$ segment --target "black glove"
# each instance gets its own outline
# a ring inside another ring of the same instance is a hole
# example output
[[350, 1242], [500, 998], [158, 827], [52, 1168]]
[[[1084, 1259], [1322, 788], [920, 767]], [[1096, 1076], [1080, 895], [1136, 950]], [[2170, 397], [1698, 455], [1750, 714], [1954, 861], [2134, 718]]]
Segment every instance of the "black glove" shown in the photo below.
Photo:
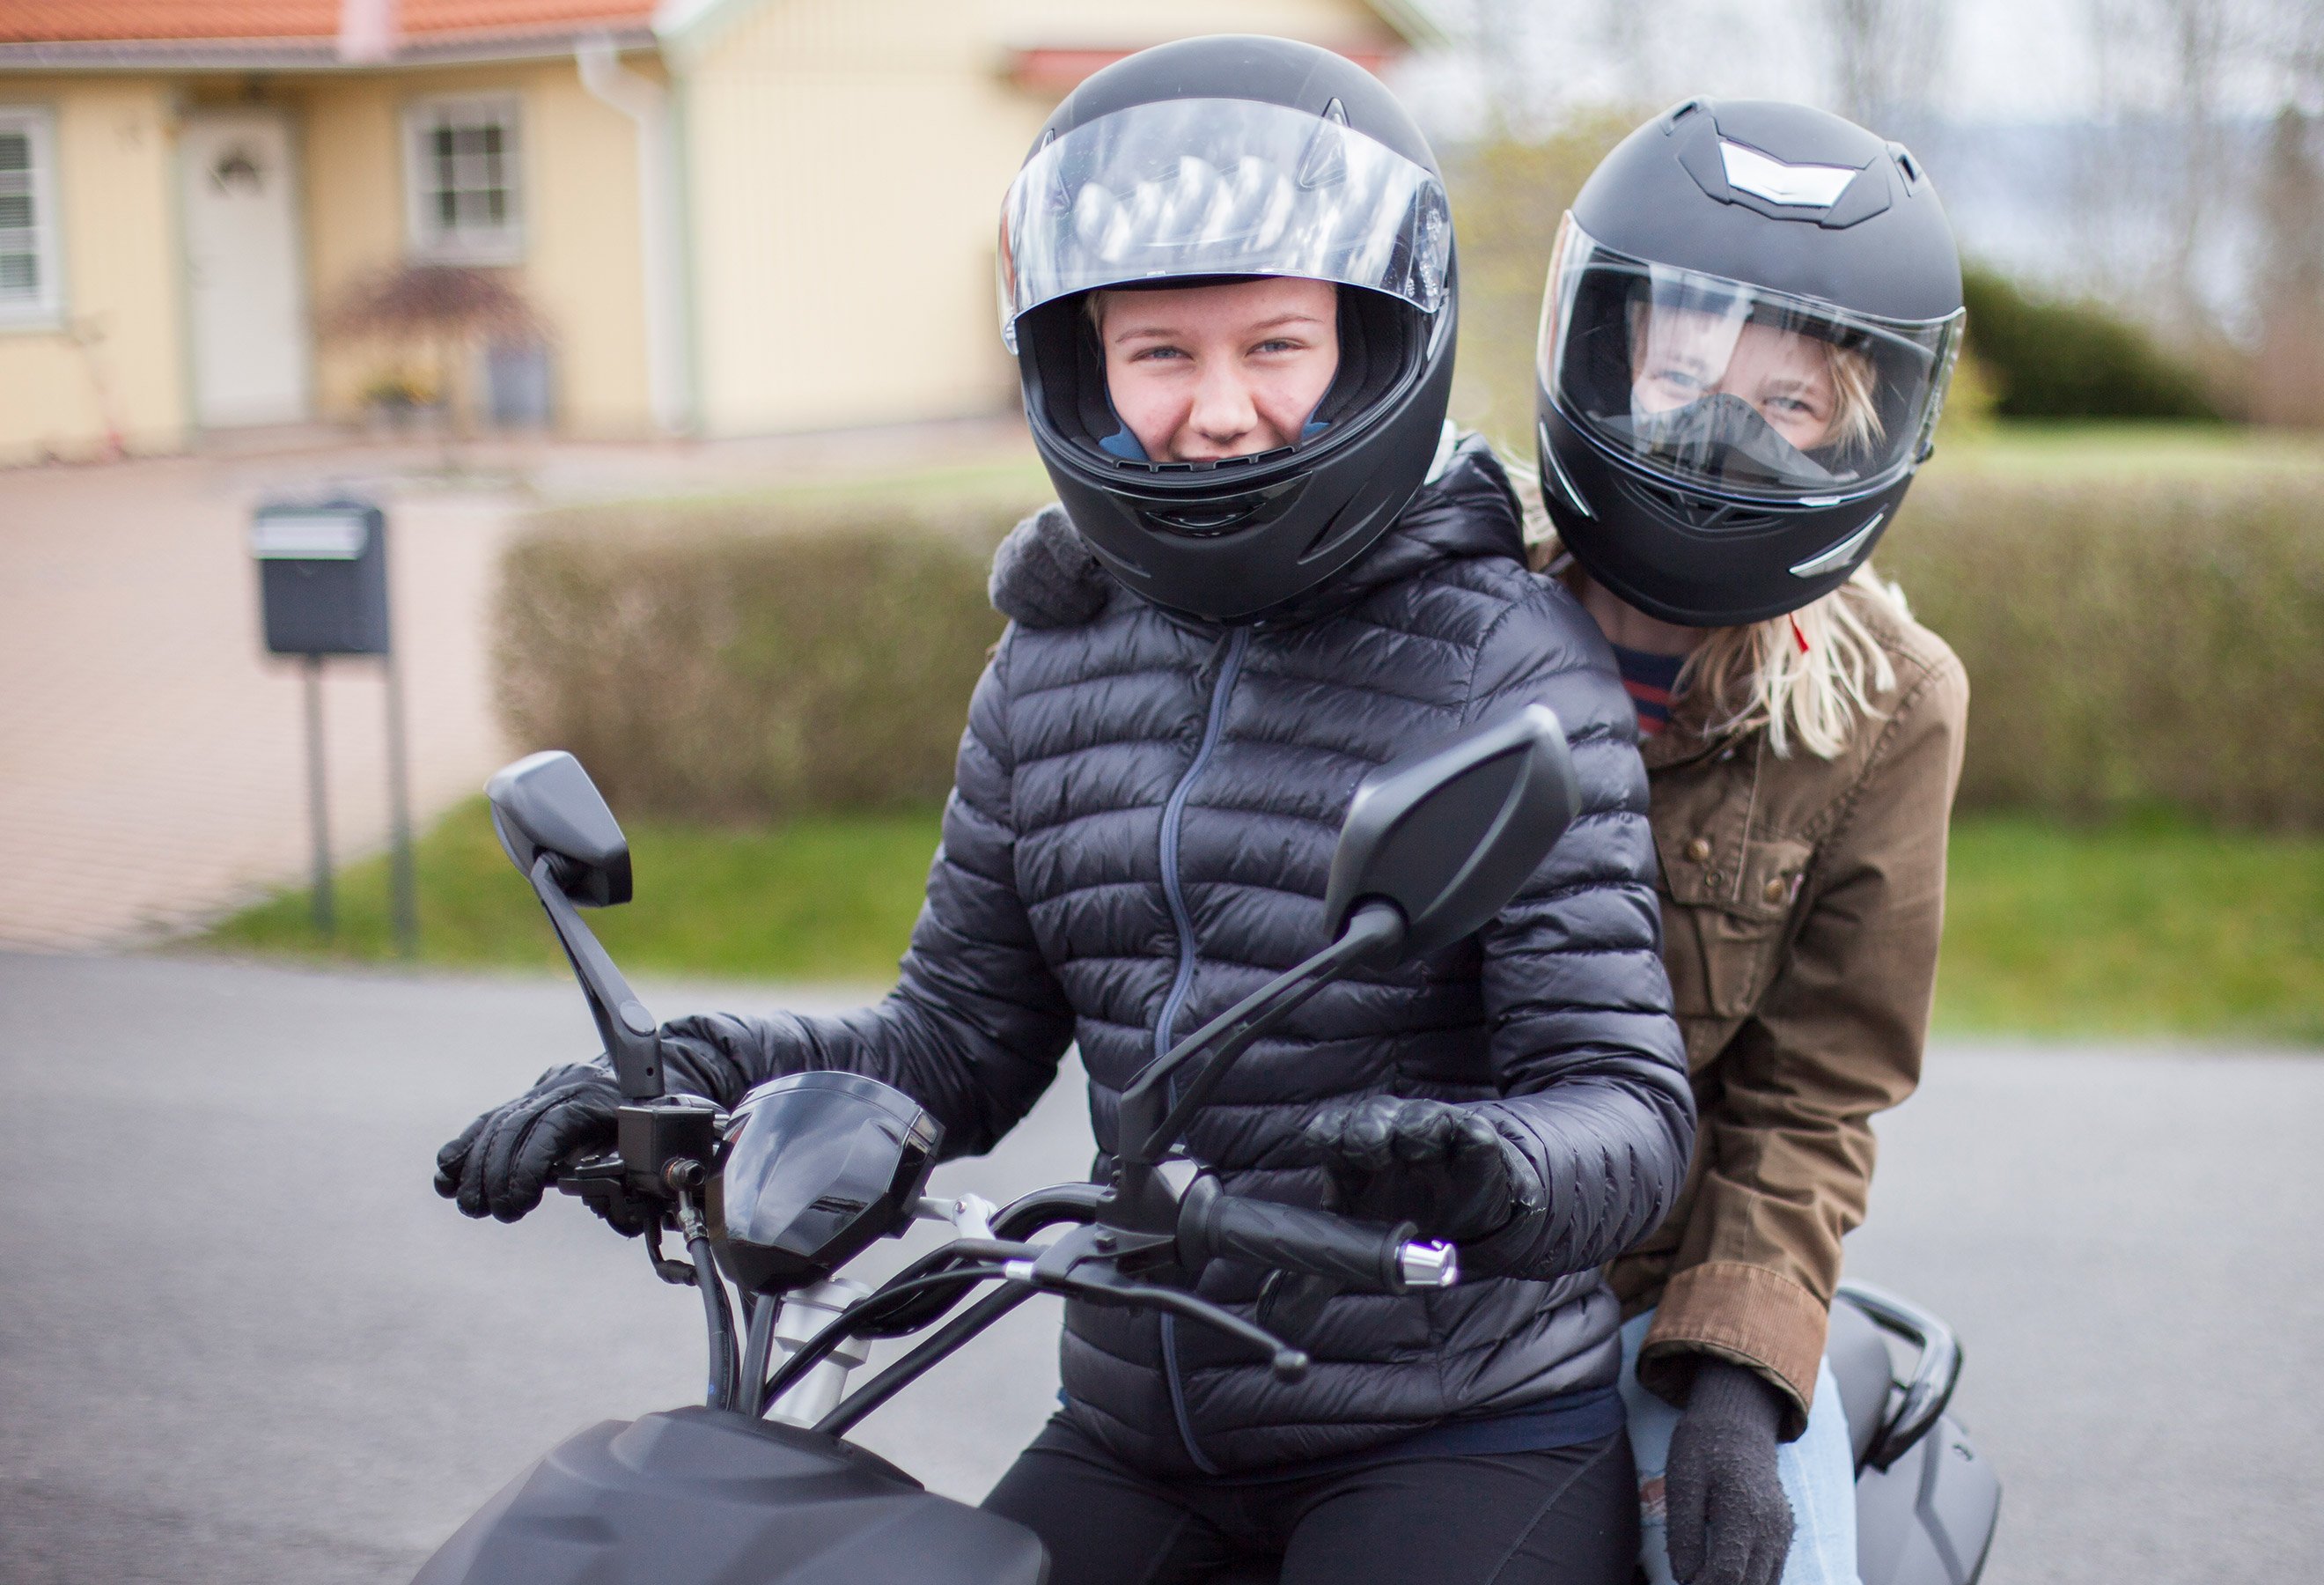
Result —
[[1665, 1478], [1668, 1553], [1674, 1575], [1683, 1585], [1777, 1585], [1790, 1545], [1794, 1520], [1776, 1472], [1776, 1450], [1784, 1404], [1777, 1389], [1749, 1367], [1706, 1356], [1698, 1365], [1687, 1404], [1671, 1441]]
[[1327, 1110], [1312, 1118], [1302, 1132], [1302, 1144], [1309, 1158], [1329, 1168], [1338, 1191], [1338, 1210], [1357, 1219], [1389, 1222], [1410, 1219], [1425, 1237], [1463, 1242], [1484, 1238], [1506, 1226], [1521, 1207], [1538, 1197], [1533, 1172], [1474, 1108], [1452, 1103], [1379, 1096]]
[[[538, 1206], [549, 1173], [563, 1157], [577, 1149], [610, 1148], [614, 1145], [620, 1091], [612, 1076], [595, 1066], [568, 1065], [549, 1070], [525, 1095], [482, 1115], [438, 1154], [435, 1186], [439, 1195], [455, 1200], [460, 1210], [470, 1217], [492, 1216], [504, 1222], [513, 1222]], [[622, 1228], [625, 1235], [642, 1231], [642, 1228]]]

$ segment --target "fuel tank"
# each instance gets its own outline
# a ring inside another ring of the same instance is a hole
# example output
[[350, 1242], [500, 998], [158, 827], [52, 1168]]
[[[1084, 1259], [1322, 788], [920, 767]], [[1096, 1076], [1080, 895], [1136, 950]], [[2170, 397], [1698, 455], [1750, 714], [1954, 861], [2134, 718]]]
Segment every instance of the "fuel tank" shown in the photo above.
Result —
[[916, 1585], [1041, 1585], [1047, 1573], [1046, 1553], [1032, 1533], [1007, 1520], [931, 1493], [885, 1460], [835, 1438], [733, 1413], [690, 1407], [592, 1426], [558, 1446], [506, 1487], [459, 1529], [415, 1576], [414, 1585], [865, 1585], [908, 1579]]

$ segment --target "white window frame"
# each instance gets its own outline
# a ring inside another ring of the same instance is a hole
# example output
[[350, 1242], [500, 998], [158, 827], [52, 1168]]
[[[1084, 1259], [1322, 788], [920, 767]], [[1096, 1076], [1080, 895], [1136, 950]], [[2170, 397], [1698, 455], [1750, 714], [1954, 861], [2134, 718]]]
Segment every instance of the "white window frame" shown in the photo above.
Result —
[[[524, 142], [520, 96], [511, 93], [429, 97], [407, 104], [402, 119], [408, 248], [413, 257], [428, 262], [502, 265], [520, 262], [524, 253]], [[503, 130], [502, 186], [507, 195], [506, 216], [500, 225], [489, 227], [443, 227], [437, 215], [434, 157], [426, 146], [436, 129], [447, 124], [497, 123]]]
[[60, 198], [55, 167], [52, 113], [42, 107], [0, 105], [0, 133], [23, 134], [30, 144], [29, 184], [32, 212], [32, 249], [39, 295], [30, 299], [0, 299], [0, 329], [51, 328], [62, 322], [65, 300], [60, 239]]

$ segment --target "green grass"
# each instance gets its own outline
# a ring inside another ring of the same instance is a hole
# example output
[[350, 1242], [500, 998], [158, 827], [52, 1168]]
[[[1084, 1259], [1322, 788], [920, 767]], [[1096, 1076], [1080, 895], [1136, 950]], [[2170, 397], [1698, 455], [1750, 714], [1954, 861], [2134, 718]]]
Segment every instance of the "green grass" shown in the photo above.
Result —
[[[891, 978], [916, 913], [938, 834], [936, 814], [928, 812], [814, 819], [774, 829], [740, 830], [625, 820], [632, 852], [635, 901], [587, 916], [609, 951], [630, 972], [774, 979], [881, 982]], [[421, 920], [421, 962], [448, 966], [560, 968], [562, 960], [537, 901], [498, 847], [483, 800], [460, 805], [420, 839], [415, 854]], [[327, 945], [314, 932], [308, 890], [288, 891], [235, 914], [189, 944], [205, 950], [374, 961], [392, 959], [386, 861], [375, 858], [350, 867], [336, 878], [338, 936]]]
[[[2236, 1038], [2324, 1046], [2324, 839], [2222, 833], [2162, 821], [2085, 830], [2032, 819], [1984, 816], [1956, 821], [1936, 1022], [1944, 1033]], [[723, 978], [885, 983], [905, 943], [938, 834], [935, 811], [804, 820], [769, 830], [729, 830], [641, 822], [631, 825], [638, 901], [591, 916], [610, 951], [632, 972]], [[499, 850], [479, 801], [460, 807], [424, 837], [418, 850], [425, 963], [553, 969], [560, 964], [537, 904]], [[374, 961], [391, 958], [384, 863], [376, 859], [350, 867], [339, 879], [340, 938], [328, 949], [313, 933], [304, 891], [287, 893], [235, 915], [191, 944], [208, 950]]]
[[2057, 478], [2085, 475], [2185, 477], [2237, 473], [2270, 475], [2324, 474], [2324, 439], [2312, 433], [2187, 421], [2058, 421], [2013, 420], [1983, 422], [1942, 433], [1928, 470], [1931, 477], [1968, 471]]
[[2028, 818], [1982, 817], [1955, 822], [1949, 868], [1948, 921], [1938, 984], [1937, 1024], [1947, 1033], [2189, 1036], [2324, 1044], [2324, 838], [2223, 833], [2158, 820], [2087, 830]]

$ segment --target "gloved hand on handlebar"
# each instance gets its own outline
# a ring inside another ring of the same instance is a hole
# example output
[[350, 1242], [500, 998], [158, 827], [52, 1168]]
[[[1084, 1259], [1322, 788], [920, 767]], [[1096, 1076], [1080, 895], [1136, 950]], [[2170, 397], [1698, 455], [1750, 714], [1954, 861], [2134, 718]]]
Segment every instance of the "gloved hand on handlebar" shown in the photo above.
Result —
[[1672, 1437], [1665, 1476], [1668, 1554], [1674, 1578], [1685, 1585], [1777, 1585], [1794, 1531], [1794, 1515], [1776, 1471], [1776, 1449], [1784, 1406], [1775, 1388], [1748, 1367], [1705, 1356], [1697, 1367], [1686, 1407]]
[[[513, 1222], [538, 1206], [552, 1169], [571, 1152], [613, 1147], [621, 1094], [613, 1076], [594, 1065], [563, 1065], [546, 1071], [524, 1095], [481, 1115], [438, 1154], [435, 1188], [469, 1217], [492, 1216], [504, 1222]], [[642, 1232], [642, 1227], [619, 1227], [626, 1236]]]
[[1423, 1237], [1464, 1243], [1486, 1238], [1541, 1201], [1542, 1189], [1531, 1167], [1476, 1108], [1434, 1100], [1376, 1096], [1329, 1109], [1309, 1120], [1301, 1137], [1309, 1157], [1331, 1170], [1342, 1213], [1368, 1220], [1415, 1222]]

